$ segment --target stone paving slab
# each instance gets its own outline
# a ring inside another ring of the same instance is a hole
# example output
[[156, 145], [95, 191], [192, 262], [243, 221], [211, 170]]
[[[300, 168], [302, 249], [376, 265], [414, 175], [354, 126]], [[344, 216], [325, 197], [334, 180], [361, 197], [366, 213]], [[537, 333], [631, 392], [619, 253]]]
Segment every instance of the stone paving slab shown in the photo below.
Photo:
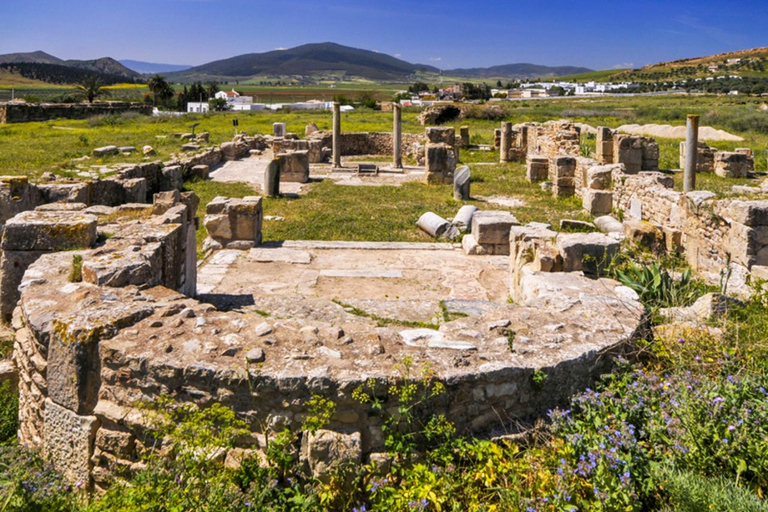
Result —
[[270, 248], [261, 248], [255, 248], [250, 250], [248, 256], [248, 260], [264, 263], [277, 262], [295, 264], [309, 264], [311, 261], [311, 256], [309, 252], [301, 250], [280, 247]]
[[402, 271], [393, 269], [363, 269], [359, 270], [341, 269], [326, 269], [320, 271], [320, 277], [354, 278], [402, 278], [403, 275]]
[[342, 241], [318, 241], [296, 240], [294, 241], [270, 242], [263, 243], [262, 247], [278, 247], [300, 249], [317, 249], [330, 250], [334, 249], [345, 250], [442, 250], [450, 251], [461, 248], [461, 244], [439, 243], [401, 242], [372, 242]]

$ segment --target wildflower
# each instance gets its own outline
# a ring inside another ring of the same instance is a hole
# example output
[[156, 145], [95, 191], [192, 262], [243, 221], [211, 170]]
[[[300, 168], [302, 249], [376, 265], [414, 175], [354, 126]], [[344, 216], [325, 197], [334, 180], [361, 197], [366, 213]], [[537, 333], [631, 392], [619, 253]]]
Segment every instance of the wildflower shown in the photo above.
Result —
[[682, 338], [680, 338], [676, 341], [679, 343], [684, 343], [685, 341], [685, 339], [681, 337]]
[[83, 483], [83, 482], [79, 480], [80, 481], [78, 481], [73, 485], [77, 488], [78, 488], [82, 487]]

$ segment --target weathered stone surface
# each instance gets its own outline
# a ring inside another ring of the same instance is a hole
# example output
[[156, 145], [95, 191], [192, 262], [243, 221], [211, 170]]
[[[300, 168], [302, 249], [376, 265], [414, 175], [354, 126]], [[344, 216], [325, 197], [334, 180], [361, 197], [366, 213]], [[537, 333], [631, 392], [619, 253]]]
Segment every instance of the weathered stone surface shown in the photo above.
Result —
[[596, 166], [592, 167], [587, 170], [587, 180], [586, 187], [590, 189], [601, 190], [610, 190], [611, 186], [612, 175], [616, 167], [612, 165], [603, 165], [601, 166]]
[[454, 187], [453, 196], [456, 201], [470, 200], [470, 170], [468, 166], [463, 166], [455, 172], [454, 179]]
[[547, 180], [549, 175], [549, 159], [545, 156], [540, 156], [528, 155], [526, 161], [526, 179], [530, 182], [535, 182]]
[[504, 244], [508, 243], [510, 230], [511, 226], [519, 226], [520, 224], [511, 212], [503, 211], [481, 211], [476, 212], [472, 219], [472, 228], [471, 233], [479, 244]]
[[606, 190], [584, 189], [582, 200], [583, 208], [593, 216], [600, 216], [610, 214], [613, 207], [613, 192]]
[[601, 233], [594, 233], [582, 234], [577, 233], [573, 234], [559, 234], [556, 241], [557, 247], [563, 259], [563, 271], [568, 272], [583, 270], [593, 274], [597, 267], [604, 267], [608, 265], [618, 252], [619, 242]]
[[660, 310], [660, 314], [664, 317], [674, 322], [705, 322], [708, 320], [719, 318], [728, 313], [729, 309], [741, 307], [745, 304], [742, 301], [728, 296], [716, 293], [708, 293], [696, 300], [691, 306], [683, 307], [664, 308]]
[[99, 158], [118, 154], [119, 151], [117, 146], [111, 145], [93, 149], [93, 156]]
[[264, 192], [266, 196], [272, 198], [280, 196], [280, 162], [278, 159], [274, 159], [265, 167], [264, 186]]
[[309, 181], [309, 155], [307, 150], [302, 151], [294, 151], [276, 154], [276, 157], [279, 162], [280, 174], [280, 181], [285, 182], [290, 182], [305, 183]]
[[643, 247], [653, 251], [659, 251], [665, 247], [664, 242], [664, 236], [662, 231], [648, 222], [631, 219], [624, 222], [624, 232], [628, 239]]
[[99, 424], [97, 418], [93, 416], [79, 416], [70, 410], [60, 406], [49, 399], [45, 400], [43, 429], [44, 433], [44, 443], [43, 450], [47, 458], [55, 460], [57, 468], [68, 481], [81, 483], [86, 489], [90, 488], [91, 476], [91, 459], [96, 431]]
[[432, 212], [426, 212], [421, 216], [417, 222], [417, 226], [431, 236], [435, 238], [442, 238], [453, 239], [457, 238], [459, 233], [457, 228], [455, 227], [445, 219]]
[[457, 160], [455, 151], [453, 147], [445, 143], [431, 143], [426, 145], [425, 152], [425, 182], [430, 183], [452, 183]]
[[323, 481], [328, 481], [332, 475], [335, 469], [355, 464], [360, 464], [362, 460], [362, 444], [360, 432], [356, 431], [348, 432], [340, 432], [329, 430], [321, 429], [313, 433], [306, 431], [302, 437], [302, 458], [308, 465], [313, 476]]
[[90, 247], [96, 240], [97, 217], [79, 212], [60, 212], [28, 211], [23, 212], [6, 222], [2, 240], [2, 249], [10, 251], [48, 251]]
[[590, 232], [594, 230], [596, 226], [590, 222], [573, 219], [560, 219], [560, 229], [575, 231]]
[[250, 242], [252, 247], [261, 243], [262, 209], [261, 197], [251, 196], [240, 199], [231, 199], [223, 197], [218, 197], [208, 204], [203, 222], [210, 238], [225, 247], [232, 242]]
[[760, 200], [750, 201], [734, 200], [728, 206], [725, 213], [732, 221], [752, 227], [761, 226], [768, 226], [768, 200]]
[[16, 368], [12, 362], [8, 360], [0, 360], [0, 384], [3, 384], [5, 382], [9, 382], [12, 389], [13, 388], [18, 386], [18, 372]]
[[624, 233], [624, 228], [623, 224], [613, 217], [609, 215], [605, 215], [594, 219], [594, 223], [598, 229], [604, 233]]
[[470, 228], [471, 226], [472, 218], [478, 210], [477, 206], [471, 205], [463, 205], [459, 210], [453, 220], [453, 224], [462, 232]]
[[736, 152], [717, 152], [714, 156], [714, 170], [717, 175], [726, 178], [745, 178], [751, 170], [753, 166], [750, 161], [748, 154]]

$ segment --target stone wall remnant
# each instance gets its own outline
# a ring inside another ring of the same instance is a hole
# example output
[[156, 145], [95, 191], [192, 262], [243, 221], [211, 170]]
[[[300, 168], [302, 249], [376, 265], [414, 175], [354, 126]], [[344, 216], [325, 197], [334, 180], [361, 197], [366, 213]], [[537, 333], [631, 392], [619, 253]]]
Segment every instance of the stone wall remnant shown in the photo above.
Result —
[[263, 217], [261, 196], [249, 196], [242, 199], [227, 198], [219, 196], [208, 204], [203, 222], [208, 234], [204, 247], [207, 250], [211, 249], [216, 250], [224, 248], [235, 249], [249, 249], [259, 245], [262, 238], [261, 230]]

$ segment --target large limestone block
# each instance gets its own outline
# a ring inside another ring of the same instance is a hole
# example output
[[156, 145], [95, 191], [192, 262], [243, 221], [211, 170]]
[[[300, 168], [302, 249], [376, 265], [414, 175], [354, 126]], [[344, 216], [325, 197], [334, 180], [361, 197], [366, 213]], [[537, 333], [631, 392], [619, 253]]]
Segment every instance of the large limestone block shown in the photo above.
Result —
[[593, 273], [599, 268], [603, 268], [608, 265], [618, 252], [619, 242], [601, 233], [590, 233], [586, 234], [578, 233], [568, 234], [560, 233], [557, 238], [556, 242], [558, 250], [563, 260], [563, 271], [568, 272], [583, 270], [589, 273]]
[[768, 226], [768, 200], [760, 200], [748, 201], [736, 200], [731, 202], [724, 214], [733, 221], [752, 227], [757, 226]]
[[159, 185], [160, 191], [177, 190], [181, 190], [183, 187], [183, 170], [181, 166], [175, 165], [173, 166], [168, 166], [163, 168], [160, 174]]
[[452, 183], [457, 160], [455, 151], [452, 146], [444, 143], [433, 144], [431, 143], [426, 145], [425, 152], [425, 168], [426, 166], [425, 181], [428, 183]]
[[[82, 277], [84, 282], [102, 286], [120, 288], [131, 285], [140, 286], [155, 286], [162, 283], [163, 265], [163, 257], [162, 244], [157, 242], [143, 244], [140, 251], [128, 250], [111, 252], [101, 255], [88, 256], [87, 260], [82, 265]], [[180, 231], [180, 227], [175, 228]]]
[[479, 244], [508, 244], [510, 236], [510, 228], [521, 225], [511, 212], [504, 211], [478, 211], [473, 215], [471, 232]]
[[455, 131], [453, 127], [428, 127], [425, 131], [429, 143], [437, 144], [444, 143], [452, 146], [455, 145]]
[[57, 251], [70, 249], [90, 247], [95, 241], [97, 236], [97, 220], [95, 216], [79, 212], [61, 212], [27, 211], [19, 214], [6, 222], [2, 240], [2, 249], [10, 251]]
[[751, 167], [748, 155], [744, 153], [732, 152], [717, 152], [714, 156], [714, 171], [719, 176], [727, 178], [746, 178]]
[[0, 176], [0, 224], [21, 212], [33, 209], [44, 201], [41, 193], [37, 186], [30, 184], [26, 176]]
[[67, 202], [82, 203], [88, 204], [90, 197], [90, 183], [84, 182], [78, 182], [76, 183], [57, 183], [36, 185], [46, 203]]
[[590, 189], [601, 190], [610, 190], [611, 188], [612, 176], [615, 166], [611, 165], [603, 165], [599, 166], [593, 166], [587, 170], [587, 180], [586, 187]]
[[598, 216], [610, 214], [612, 210], [613, 202], [613, 193], [608, 190], [585, 189], [582, 198], [583, 208], [593, 216]]
[[305, 183], [309, 181], [309, 151], [304, 150], [300, 151], [296, 151], [281, 153], [275, 157], [279, 160], [280, 170], [280, 181], [285, 182], [290, 182]]
[[101, 360], [99, 352], [99, 343], [114, 336], [119, 330], [130, 326], [151, 315], [155, 309], [143, 302], [133, 302], [124, 297], [122, 301], [111, 302], [108, 308], [104, 307], [101, 293], [86, 285], [80, 285], [79, 297], [89, 293], [95, 295], [91, 300], [83, 300], [81, 310], [69, 317], [59, 318], [42, 325], [43, 335], [49, 338], [47, 376], [48, 392], [50, 400], [80, 415], [91, 414], [98, 400], [98, 394], [101, 383]]
[[94, 416], [81, 416], [66, 408], [60, 406], [49, 399], [45, 399], [43, 435], [44, 442], [43, 451], [46, 457], [67, 481], [74, 483], [80, 482], [86, 489], [90, 488], [91, 478], [91, 460], [96, 432], [99, 426], [99, 420]]
[[18, 288], [22, 281], [25, 270], [40, 257], [48, 251], [15, 251], [3, 250], [0, 256], [0, 315], [4, 321], [8, 321], [11, 317], [20, 297], [20, 293]]
[[321, 429], [314, 433], [306, 432], [302, 439], [302, 459], [306, 461], [314, 477], [326, 481], [331, 477], [336, 469], [361, 463], [362, 457], [362, 444], [360, 432], [355, 431], [346, 433]]
[[526, 161], [526, 179], [530, 182], [544, 181], [544, 180], [548, 179], [549, 169], [549, 159], [544, 156], [538, 156], [528, 155]]
[[251, 196], [241, 199], [234, 199], [223, 197], [218, 197], [208, 204], [203, 222], [209, 237], [223, 247], [234, 242], [240, 248], [250, 243], [250, 248], [261, 243], [262, 215], [262, 198], [255, 196]]

